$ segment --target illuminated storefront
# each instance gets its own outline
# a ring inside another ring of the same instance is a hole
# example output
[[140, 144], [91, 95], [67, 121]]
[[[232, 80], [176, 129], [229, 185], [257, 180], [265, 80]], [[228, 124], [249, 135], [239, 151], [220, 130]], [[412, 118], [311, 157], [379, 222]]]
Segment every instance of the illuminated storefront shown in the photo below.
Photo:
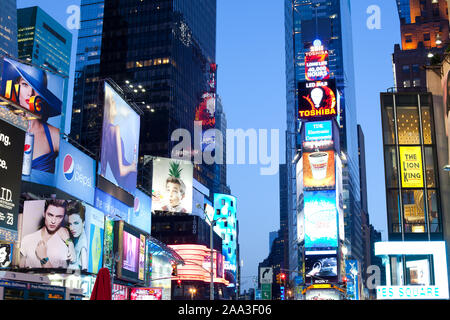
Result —
[[381, 93], [381, 104], [383, 135], [388, 221], [389, 240], [437, 240], [442, 239], [442, 217], [437, 160], [437, 151], [435, 129], [435, 120], [431, 94], [423, 93]]

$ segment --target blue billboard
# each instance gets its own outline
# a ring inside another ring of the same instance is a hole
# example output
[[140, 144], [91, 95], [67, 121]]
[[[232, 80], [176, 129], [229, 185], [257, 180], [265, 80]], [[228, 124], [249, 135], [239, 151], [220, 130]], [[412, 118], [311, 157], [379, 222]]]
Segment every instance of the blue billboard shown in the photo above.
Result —
[[305, 141], [329, 140], [332, 140], [332, 122], [330, 121], [317, 121], [313, 122], [307, 122], [305, 125]]
[[131, 208], [122, 202], [110, 195], [97, 188], [95, 190], [95, 207], [102, 211], [107, 216], [114, 220], [121, 220], [128, 221]]
[[356, 260], [346, 260], [345, 263], [346, 272], [347, 284], [347, 298], [350, 300], [359, 300], [359, 291], [358, 276], [359, 272], [358, 261]]
[[69, 143], [62, 139], [60, 141], [60, 148], [59, 159], [56, 172], [56, 187], [61, 190], [87, 203], [92, 205], [94, 204], [95, 184], [95, 173], [96, 165], [95, 160], [85, 154]]
[[134, 204], [134, 209], [133, 207], [130, 211], [129, 219], [128, 223], [150, 234], [151, 232], [151, 197], [146, 194], [138, 189], [136, 189]]
[[214, 229], [217, 234], [221, 235], [223, 240], [222, 252], [224, 259], [225, 279], [230, 281], [230, 286], [234, 286], [236, 282], [237, 258], [236, 252], [237, 250], [237, 231], [236, 224], [237, 226], [236, 211], [236, 197], [224, 194], [214, 194], [214, 219], [216, 220], [221, 218], [225, 218], [225, 221], [219, 219]]
[[336, 204], [336, 194], [334, 190], [330, 191], [304, 191], [304, 217], [305, 247], [307, 248], [336, 248], [338, 245], [338, 218]]

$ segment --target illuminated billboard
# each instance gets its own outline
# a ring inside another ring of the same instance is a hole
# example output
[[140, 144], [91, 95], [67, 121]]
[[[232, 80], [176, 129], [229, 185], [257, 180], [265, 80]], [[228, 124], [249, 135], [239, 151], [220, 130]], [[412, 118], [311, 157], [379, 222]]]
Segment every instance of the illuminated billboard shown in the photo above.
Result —
[[310, 51], [305, 53], [305, 79], [309, 81], [313, 81], [326, 80], [330, 78], [330, 71], [328, 67], [329, 54], [327, 50], [323, 50], [323, 47], [322, 50], [315, 51], [317, 50]]
[[413, 146], [412, 147], [400, 146], [400, 158], [402, 186], [404, 188], [423, 188], [423, 165], [422, 160], [421, 147], [417, 147]]
[[118, 264], [117, 273], [118, 277], [130, 281], [145, 281], [145, 252], [147, 235], [145, 233], [123, 221], [115, 222], [115, 247], [119, 253], [120, 257]]
[[296, 184], [297, 206], [297, 241], [300, 243], [304, 241], [304, 200], [303, 177], [303, 161], [301, 160], [297, 162], [296, 169]]
[[336, 248], [338, 245], [338, 219], [336, 205], [336, 196], [335, 191], [304, 191], [304, 218], [305, 240], [305, 248]]
[[134, 201], [134, 207], [130, 210], [129, 219], [129, 223], [134, 226], [150, 234], [151, 232], [151, 197], [140, 190], [136, 189]]
[[338, 273], [337, 254], [323, 254], [319, 251], [315, 251], [314, 254], [305, 254], [305, 275], [307, 284], [318, 284], [323, 283], [336, 282], [338, 278]]
[[102, 266], [104, 219], [103, 213], [90, 206], [75, 200], [32, 200], [24, 202], [22, 229], [22, 235], [20, 247], [20, 267], [27, 268], [58, 268], [87, 271], [91, 273], [97, 273]]
[[162, 288], [130, 288], [130, 300], [162, 300]]
[[303, 186], [305, 190], [334, 189], [336, 184], [335, 179], [335, 158], [334, 145], [333, 141], [311, 141], [309, 142], [304, 142], [303, 145], [302, 155], [303, 159]]
[[214, 219], [216, 220], [221, 218], [225, 218], [225, 220], [218, 220], [214, 229], [215, 232], [222, 237], [223, 241], [222, 249], [222, 253], [224, 257], [224, 266], [227, 280], [234, 284], [236, 283], [237, 262], [237, 219], [236, 212], [237, 208], [236, 197], [229, 195], [216, 193], [214, 196], [214, 208], [215, 212]]
[[311, 82], [303, 81], [298, 83], [298, 119], [303, 120], [312, 120], [331, 119], [337, 116], [338, 112], [337, 103], [336, 86], [336, 82], [333, 78], [328, 80]]
[[25, 132], [6, 122], [0, 119], [0, 230], [5, 230], [6, 233], [0, 232], [0, 239], [4, 239], [9, 238], [6, 234], [12, 234], [10, 240], [17, 240], [17, 220], [19, 212], [19, 207], [21, 188], [21, 177], [23, 153], [22, 148], [24, 142]]
[[156, 158], [153, 162], [152, 205], [152, 212], [160, 211], [164, 214], [173, 214], [177, 213], [188, 214], [192, 214], [193, 188], [193, 165], [191, 162], [181, 160], [165, 158]]
[[0, 241], [0, 269], [5, 268], [7, 268], [11, 266], [13, 254], [13, 243], [10, 242]]
[[305, 141], [331, 140], [332, 140], [332, 123], [329, 119], [328, 121], [319, 121], [309, 122], [305, 123]]
[[[171, 249], [175, 250], [178, 255], [185, 261], [185, 265], [178, 265], [177, 271], [178, 273], [177, 279], [183, 280], [188, 280], [201, 281], [209, 283], [211, 275], [210, 273], [211, 267], [211, 260], [210, 262], [211, 252], [207, 246], [192, 244], [184, 244], [182, 245], [168, 245]], [[228, 286], [229, 282], [227, 280], [219, 276], [225, 272], [223, 272], [223, 265], [220, 264], [221, 258], [216, 259], [222, 255], [215, 250], [213, 250], [213, 267], [214, 273], [213, 278], [215, 283], [222, 283]], [[218, 259], [220, 263], [217, 263]]]
[[105, 81], [104, 88], [104, 106], [100, 163], [99, 174], [111, 182], [130, 193], [134, 195], [136, 189], [137, 173], [137, 162], [139, 151], [140, 117], [126, 101]]
[[24, 148], [23, 174], [27, 176], [31, 175], [32, 171], [38, 171], [48, 173], [55, 173], [55, 160], [59, 151], [59, 142], [61, 123], [61, 115], [63, 111], [63, 99], [65, 87], [65, 81], [62, 77], [34, 66], [18, 62], [18, 61], [5, 57], [0, 63], [3, 63], [3, 67], [2, 80], [0, 86], [0, 95], [40, 118], [32, 119], [28, 121], [28, 128]]

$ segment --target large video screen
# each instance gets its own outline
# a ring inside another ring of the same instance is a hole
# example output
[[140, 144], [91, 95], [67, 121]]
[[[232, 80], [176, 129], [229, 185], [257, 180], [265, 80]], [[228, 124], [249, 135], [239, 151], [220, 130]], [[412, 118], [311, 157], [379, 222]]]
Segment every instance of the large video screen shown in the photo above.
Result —
[[121, 188], [134, 195], [136, 189], [137, 173], [137, 164], [139, 152], [140, 117], [126, 101], [105, 81], [104, 90], [104, 108], [102, 134], [102, 141], [99, 174]]
[[192, 214], [193, 190], [193, 165], [191, 162], [181, 160], [165, 158], [156, 158], [153, 162], [152, 207], [152, 212], [162, 212], [165, 214], [174, 214], [178, 213], [187, 214]]
[[303, 143], [303, 186], [305, 190], [334, 189], [336, 184], [335, 179], [335, 158], [334, 145], [332, 141], [311, 141]]
[[337, 116], [338, 113], [337, 102], [336, 83], [334, 79], [329, 79], [329, 80], [310, 82], [303, 81], [298, 83], [298, 119], [303, 120], [310, 120], [331, 119]]
[[324, 283], [333, 282], [337, 281], [338, 272], [337, 255], [324, 254], [320, 254], [320, 251], [317, 251], [316, 254], [309, 254], [305, 255], [305, 271], [306, 283], [309, 284]]
[[0, 95], [32, 113], [41, 119], [33, 119], [28, 121], [28, 128], [24, 148], [23, 173], [26, 177], [32, 175], [32, 171], [51, 173], [55, 173], [55, 160], [59, 151], [59, 141], [61, 125], [61, 115], [64, 110], [63, 101], [65, 87], [64, 85], [65, 81], [62, 77], [34, 66], [18, 62], [18, 61], [5, 57], [0, 63], [3, 63], [3, 68], [2, 79], [0, 87]]
[[336, 196], [335, 191], [304, 191], [304, 219], [305, 241], [305, 248], [336, 248], [338, 245], [338, 220], [336, 204]]
[[68, 200], [56, 199], [54, 200], [30, 200], [24, 202], [20, 247], [20, 259], [19, 266], [23, 268], [58, 268], [85, 271], [96, 274], [102, 265], [104, 222], [103, 213], [77, 200]]
[[119, 236], [117, 239], [120, 243], [115, 244], [120, 251], [121, 259], [119, 262], [119, 277], [127, 280], [136, 281], [144, 281], [145, 277], [145, 259], [146, 237], [145, 233], [123, 221], [118, 224], [119, 230]]

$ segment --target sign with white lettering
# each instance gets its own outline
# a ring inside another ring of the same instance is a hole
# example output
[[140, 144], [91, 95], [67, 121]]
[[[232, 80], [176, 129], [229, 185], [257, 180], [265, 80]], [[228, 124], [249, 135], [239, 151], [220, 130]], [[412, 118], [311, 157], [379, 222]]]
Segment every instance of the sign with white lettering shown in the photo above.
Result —
[[[0, 240], [16, 240], [17, 234], [17, 218], [19, 211], [19, 205], [21, 186], [22, 163], [23, 155], [23, 147], [25, 139], [25, 132], [22, 130], [0, 119], [0, 228], [6, 232], [0, 232]], [[6, 233], [11, 232], [11, 236], [7, 239]]]
[[260, 283], [263, 284], [271, 284], [273, 281], [273, 269], [270, 267], [264, 267], [260, 268]]
[[298, 83], [298, 119], [302, 120], [329, 119], [336, 118], [338, 111], [337, 105], [336, 84], [336, 79], [329, 79], [329, 80], [309, 82], [303, 81]]
[[448, 291], [438, 286], [377, 286], [377, 300], [388, 299], [448, 299]]

